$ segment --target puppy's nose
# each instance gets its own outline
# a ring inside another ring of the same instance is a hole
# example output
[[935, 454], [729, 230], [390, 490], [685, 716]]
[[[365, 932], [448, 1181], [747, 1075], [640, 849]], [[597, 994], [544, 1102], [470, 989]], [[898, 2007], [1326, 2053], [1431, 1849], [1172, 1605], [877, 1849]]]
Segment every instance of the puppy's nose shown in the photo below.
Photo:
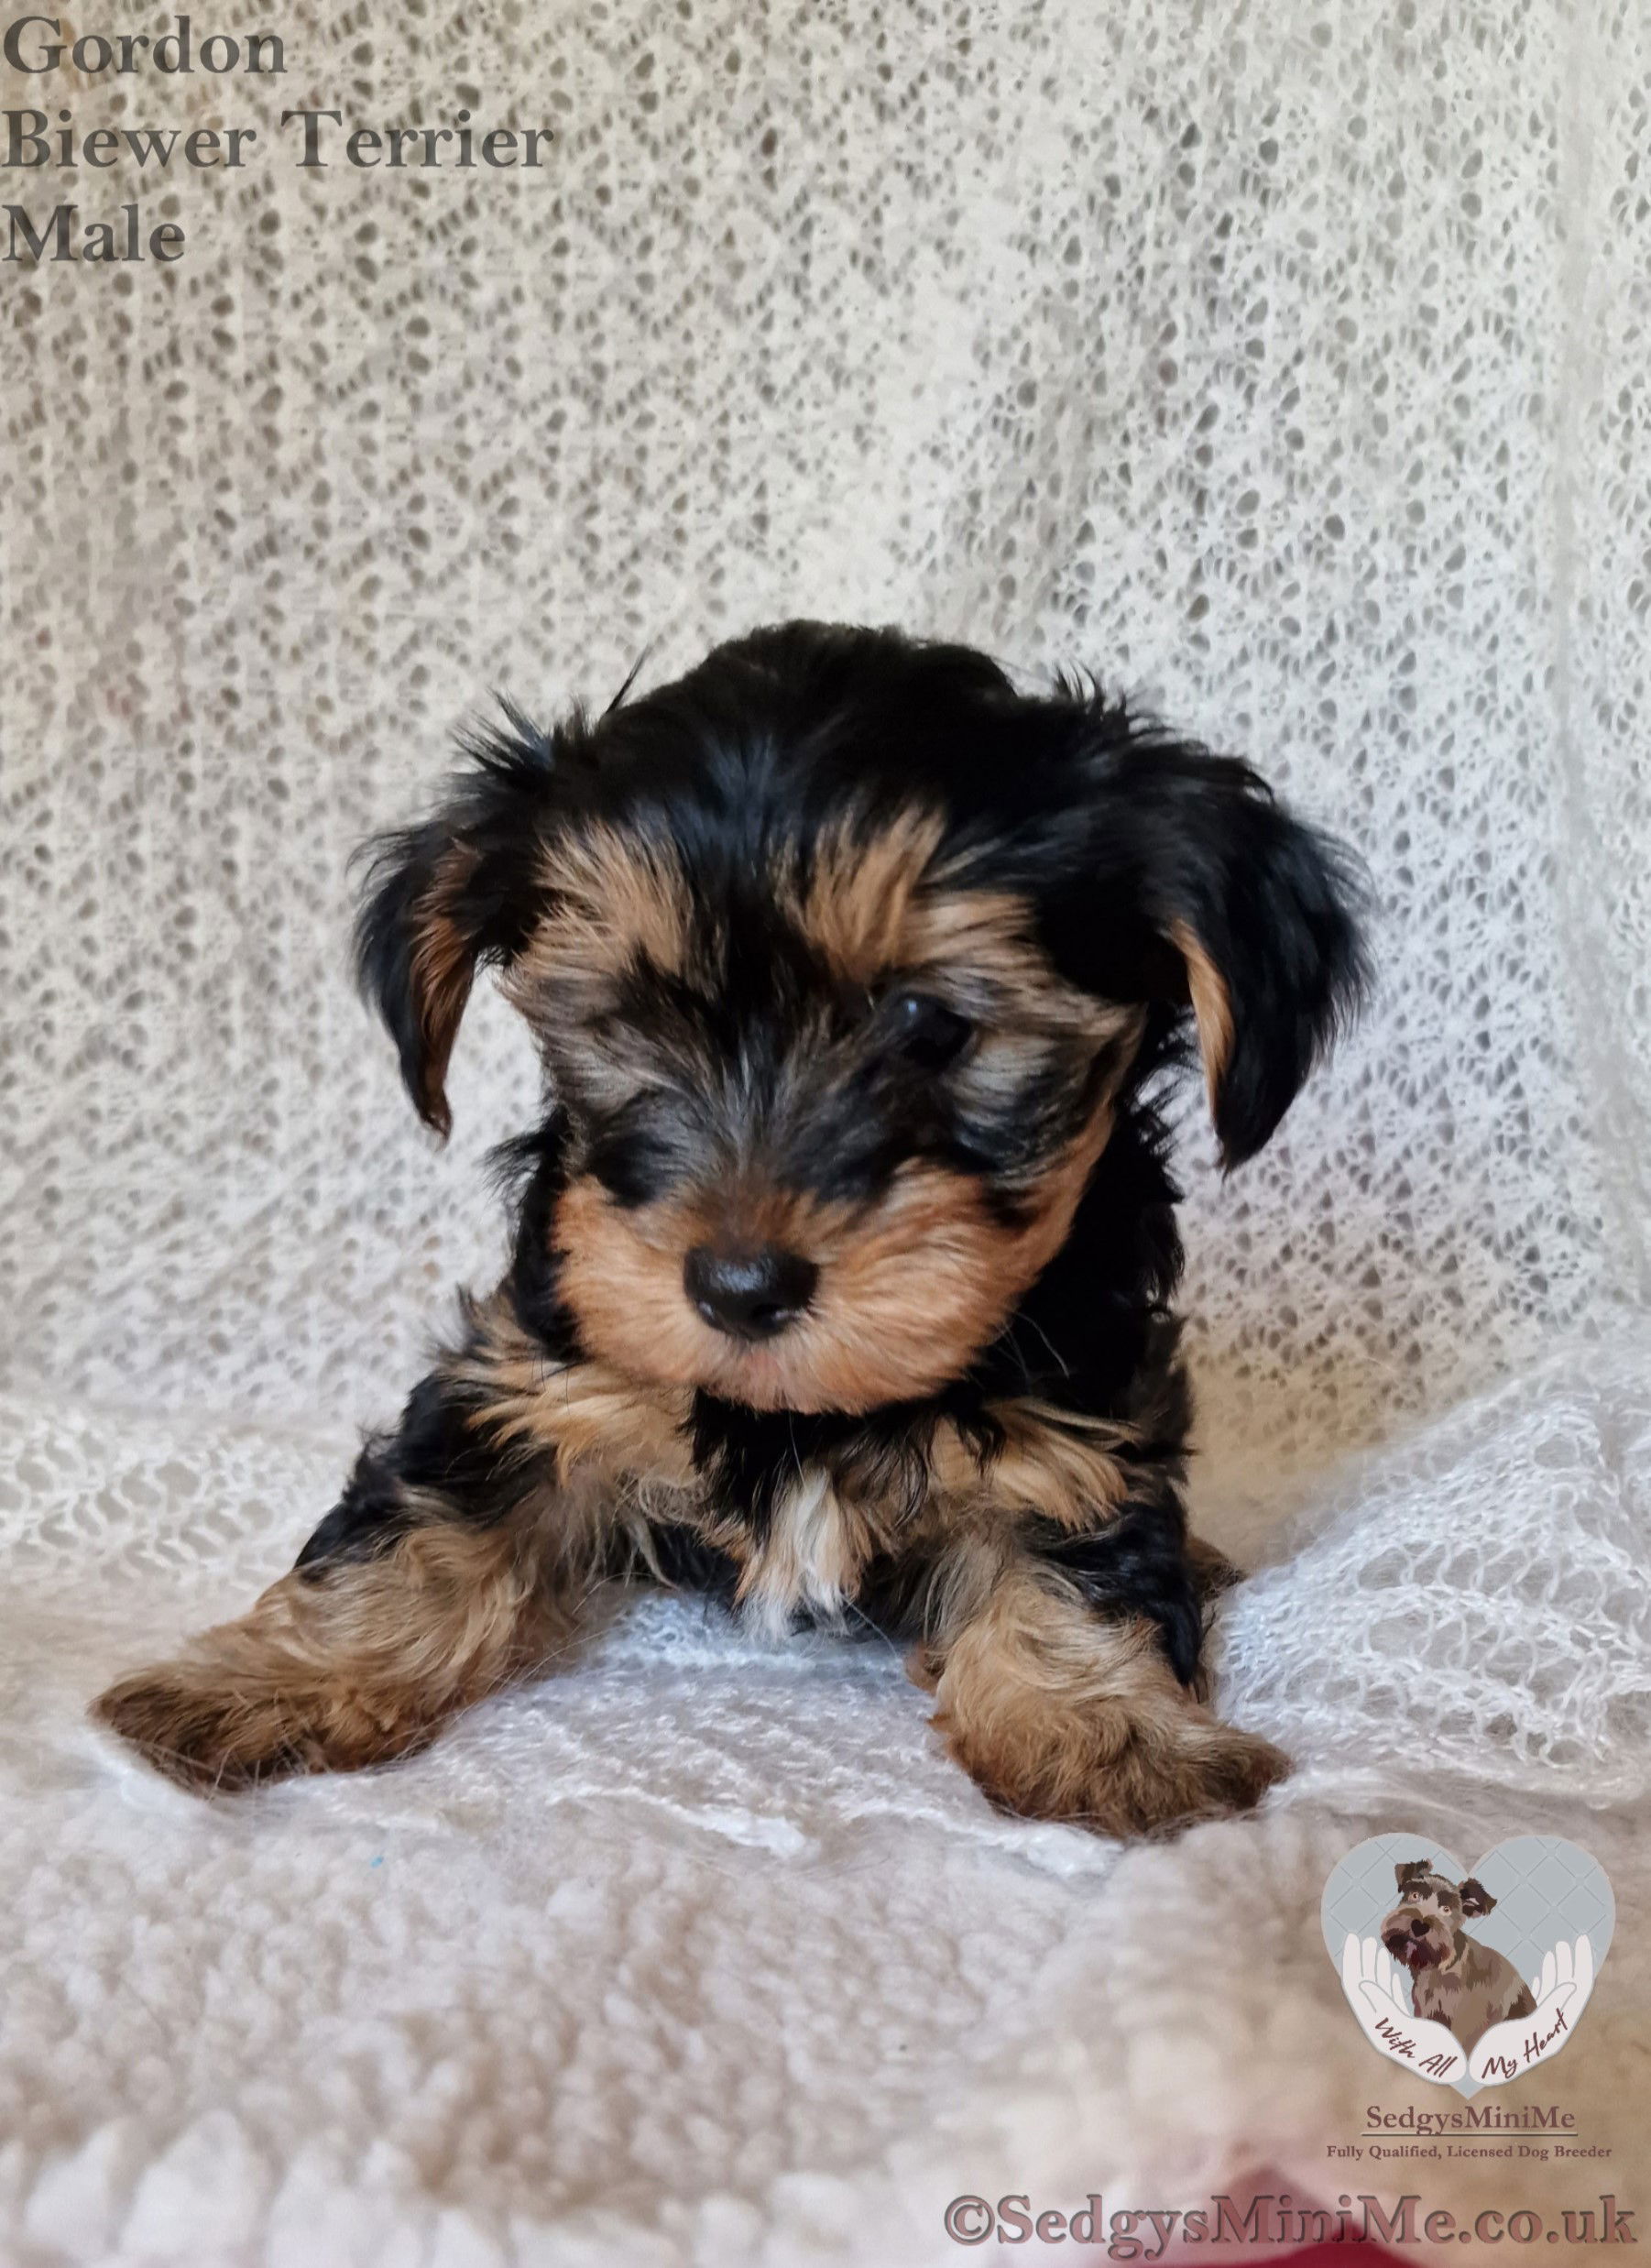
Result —
[[684, 1265], [684, 1284], [690, 1300], [705, 1321], [729, 1336], [753, 1341], [772, 1338], [792, 1324], [807, 1307], [817, 1281], [817, 1268], [802, 1255], [771, 1245], [744, 1250], [721, 1250], [702, 1244], [689, 1251]]
[[1427, 1937], [1429, 1924], [1425, 1919], [1418, 1917], [1410, 1922], [1411, 1936], [1417, 1938]]

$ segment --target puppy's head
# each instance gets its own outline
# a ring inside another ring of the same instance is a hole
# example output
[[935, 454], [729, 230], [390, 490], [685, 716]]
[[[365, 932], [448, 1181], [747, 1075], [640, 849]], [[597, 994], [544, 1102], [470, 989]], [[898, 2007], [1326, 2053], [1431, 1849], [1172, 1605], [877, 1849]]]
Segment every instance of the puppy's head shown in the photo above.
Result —
[[1408, 1861], [1395, 1866], [1399, 1902], [1381, 1924], [1381, 1937], [1390, 1954], [1415, 1973], [1444, 1964], [1462, 1949], [1464, 1921], [1491, 1912], [1497, 1901], [1474, 1877], [1457, 1885], [1425, 1861]]
[[1226, 1163], [1237, 1164], [1265, 1143], [1359, 985], [1348, 871], [1336, 850], [1283, 813], [1247, 768], [1137, 729], [1123, 710], [1074, 687], [1027, 698], [983, 655], [878, 632], [794, 623], [724, 646], [677, 684], [542, 735], [519, 719], [481, 743], [432, 819], [379, 845], [358, 934], [363, 979], [387, 1015], [420, 1114], [446, 1131], [445, 1068], [476, 965], [491, 961], [537, 1037], [563, 1136], [564, 1180], [551, 1228], [562, 1296], [589, 1349], [626, 1371], [766, 1408], [857, 1410], [932, 1393], [968, 1366], [1054, 1255], [1130, 1093], [1191, 1019]]

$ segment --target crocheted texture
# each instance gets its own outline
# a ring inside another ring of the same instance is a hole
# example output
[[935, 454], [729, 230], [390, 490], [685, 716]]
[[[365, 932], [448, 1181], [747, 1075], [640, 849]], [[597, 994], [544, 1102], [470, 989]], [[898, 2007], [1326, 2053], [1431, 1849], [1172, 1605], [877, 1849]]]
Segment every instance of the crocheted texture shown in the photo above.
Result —
[[[414, 1374], [432, 1304], [497, 1250], [479, 1152], [526, 1115], [531, 1075], [504, 1012], [475, 1015], [461, 1046], [454, 1149], [432, 1155], [344, 976], [348, 851], [430, 791], [454, 724], [502, 685], [533, 707], [609, 694], [651, 641], [650, 674], [678, 669], [719, 634], [791, 612], [888, 620], [978, 640], [1029, 671], [1081, 661], [1261, 766], [1367, 853], [1383, 899], [1379, 1007], [1265, 1158], [1222, 1189], [1194, 1119], [1191, 1296], [1218, 1438], [1295, 1463], [1488, 1381], [1647, 1285], [1651, 869], [1646, 860], [1646, 304], [1651, 236], [1638, 214], [1651, 56], [1642, 9], [1302, 5], [1269, 13], [1079, 5], [887, 13], [837, 5], [510, 11], [388, 21], [284, 6], [287, 75], [10, 82], [9, 102], [71, 96], [77, 126], [233, 115], [264, 137], [246, 167], [169, 177], [188, 250], [176, 267], [13, 272], [5, 382], [7, 1169], [26, 1220], [0, 1270], [11, 1377], [107, 1397], [382, 1418]], [[539, 170], [299, 169], [281, 107], [323, 102], [366, 124], [473, 114], [556, 129]]]
[[[42, 2266], [429, 2262], [943, 2261], [939, 2209], [958, 2190], [1159, 2202], [1268, 2156], [1308, 2195], [1380, 2075], [1322, 1955], [1316, 1912], [1330, 1864], [1366, 1832], [1412, 1826], [1471, 1855], [1515, 1827], [1570, 1834], [1603, 1859], [1625, 1915], [1646, 1901], [1651, 1233], [1651, 558], [1650, 18], [1625, 0], [1307, 0], [1263, 9], [793, 0], [380, 12], [279, 5], [287, 77], [4, 80], [5, 104], [71, 105], [78, 126], [249, 124], [261, 159], [141, 190], [188, 237], [176, 267], [7, 268], [0, 349], [5, 674], [0, 842], [2, 1314], [0, 1892], [15, 1950], [0, 2026], [0, 2251]], [[1188, 1271], [1210, 1513], [1274, 1562], [1231, 1605], [1222, 1645], [1228, 1706], [1306, 1760], [1261, 1820], [1137, 1853], [996, 1818], [929, 1746], [923, 1700], [875, 1648], [763, 1650], [689, 1605], [651, 1605], [553, 1682], [497, 1702], [405, 1769], [203, 1809], [89, 1745], [88, 1693], [278, 1572], [332, 1495], [357, 1427], [393, 1413], [456, 1280], [486, 1280], [500, 1249], [482, 1153], [533, 1107], [527, 1046], [490, 992], [460, 1038], [448, 1152], [421, 1136], [345, 977], [349, 850], [430, 793], [454, 726], [500, 685], [537, 710], [683, 667], [714, 638], [791, 613], [882, 620], [979, 641], [1030, 673], [1080, 663], [1264, 772], [1368, 857], [1380, 897], [1375, 1007], [1262, 1158], [1224, 1185], [1187, 1093]], [[558, 137], [537, 172], [300, 170], [279, 110], [302, 103], [362, 122], [546, 124]], [[1647, 1960], [1626, 1929], [1560, 2075], [1582, 2128], [1624, 2135], [1646, 2070]], [[1478, 2165], [1461, 2199], [1545, 2209], [1552, 2171]], [[132, 177], [88, 172], [47, 186], [114, 211]], [[1379, 1445], [1332, 1486], [1326, 1460]]]
[[[1602, 1859], [1624, 1915], [1651, 1890], [1641, 1803], [1606, 1815], [1584, 1806], [1645, 1794], [1651, 1686], [1651, 1343], [1507, 1387], [1343, 1480], [1339, 1498], [1229, 1610], [1221, 1698], [1233, 1715], [1288, 1745], [1303, 1765], [1262, 1816], [1139, 1852], [996, 1815], [925, 1730], [926, 1704], [885, 1649], [819, 1640], [770, 1648], [687, 1601], [643, 1604], [552, 1679], [484, 1705], [411, 1764], [204, 1806], [99, 1745], [80, 1715], [90, 1687], [277, 1572], [343, 1446], [298, 1432], [1, 1407], [0, 1540], [12, 1577], [0, 1609], [0, 1890], [13, 1951], [0, 2061], [0, 2254], [104, 2268], [352, 2268], [388, 2262], [792, 2263], [806, 2258], [917, 2268], [955, 2258], [940, 2213], [958, 2193], [1159, 2204], [1229, 2186], [1242, 2164], [1288, 2166], [1296, 2196], [1331, 2199], [1345, 2177], [1325, 2149], [1359, 2132], [1363, 2103], [1438, 2098], [1372, 2056], [1322, 1950], [1318, 1901], [1333, 1862], [1364, 1834], [1402, 1825], [1475, 1851], [1517, 1827], [1569, 1834]], [[1586, 2135], [1617, 2150], [1610, 2181], [1635, 2207], [1651, 1960], [1626, 1929], [1555, 2084]], [[1428, 2164], [1428, 2209], [1575, 2204], [1575, 2166], [1514, 2162]]]

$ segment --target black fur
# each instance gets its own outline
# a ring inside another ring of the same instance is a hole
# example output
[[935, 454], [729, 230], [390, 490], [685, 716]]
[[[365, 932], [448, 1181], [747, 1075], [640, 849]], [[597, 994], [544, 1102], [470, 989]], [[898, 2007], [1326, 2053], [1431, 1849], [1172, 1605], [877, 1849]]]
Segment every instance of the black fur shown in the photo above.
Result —
[[[1106, 1612], [1150, 1616], [1181, 1679], [1196, 1676], [1200, 1623], [1177, 1487], [1188, 1410], [1168, 1308], [1182, 1265], [1160, 1104], [1164, 1077], [1187, 1052], [1189, 979], [1174, 937], [1189, 931], [1226, 985], [1233, 1039], [1214, 1106], [1223, 1160], [1236, 1166], [1263, 1145], [1362, 986], [1358, 878], [1345, 852], [1287, 814], [1248, 766], [1174, 739], [1081, 683], [1024, 695], [984, 655], [891, 632], [792, 622], [722, 646], [681, 680], [545, 733], [509, 710], [504, 729], [469, 744], [470, 762], [435, 817], [377, 846], [356, 936], [361, 981], [383, 1012], [421, 1115], [445, 1131], [445, 1045], [420, 1004], [417, 939], [436, 902], [466, 965], [512, 962], [546, 906], [542, 853], [563, 829], [596, 822], [668, 847], [689, 876], [718, 981], [701, 989], [640, 963], [621, 981], [611, 1015], [663, 1071], [616, 1108], [589, 1098], [577, 1046], [542, 1034], [552, 1100], [541, 1127], [508, 1150], [517, 1223], [508, 1291], [517, 1320], [553, 1361], [575, 1357], [579, 1334], [559, 1294], [554, 1202], [575, 1168], [632, 1209], [666, 1195], [760, 1097], [786, 1182], [836, 1201], [870, 1201], [913, 1157], [981, 1178], [992, 1203], [1011, 1219], [1045, 1158], [1089, 1109], [1090, 1091], [1057, 1052], [1011, 1097], [964, 1109], [945, 1073], [968, 1035], [956, 1003], [869, 1002], [838, 988], [777, 908], [767, 879], [787, 855], [805, 867], [824, 829], [849, 815], [867, 831], [916, 805], [942, 815], [942, 859], [966, 886], [1024, 894], [1056, 970], [1086, 993], [1145, 1011], [1145, 1034], [1067, 1242], [995, 1340], [941, 1395], [850, 1416], [756, 1411], [699, 1393], [691, 1416], [692, 1453], [729, 1518], [760, 1535], [785, 1478], [811, 1460], [894, 1501], [918, 1489], [924, 1447], [943, 1416], [990, 1452], [992, 1401], [1017, 1393], [1141, 1430], [1131, 1503], [1088, 1534], [1026, 1521], [1024, 1539]], [[462, 1395], [439, 1376], [414, 1394], [393, 1441], [372, 1444], [300, 1562], [313, 1569], [393, 1540], [407, 1488], [437, 1494], [465, 1520], [502, 1517], [513, 1488], [481, 1450]], [[860, 1605], [881, 1627], [906, 1630], [921, 1614], [921, 1576], [893, 1561], [870, 1571]], [[663, 1572], [727, 1596], [735, 1562], [684, 1530], [661, 1529]]]
[[1200, 1591], [1186, 1561], [1186, 1517], [1174, 1486], [1164, 1487], [1150, 1499], [1128, 1502], [1104, 1527], [1073, 1534], [1047, 1522], [1027, 1524], [1026, 1540], [1054, 1567], [1069, 1577], [1100, 1612], [1145, 1615], [1157, 1626], [1172, 1666], [1183, 1682], [1192, 1683], [1197, 1671], [1203, 1627]]
[[489, 1526], [508, 1517], [533, 1476], [534, 1457], [519, 1449], [502, 1458], [478, 1422], [485, 1413], [485, 1398], [474, 1388], [459, 1383], [444, 1365], [423, 1379], [413, 1390], [394, 1430], [366, 1441], [339, 1503], [326, 1515], [300, 1554], [297, 1566], [316, 1574], [336, 1561], [366, 1559], [390, 1548], [421, 1517], [420, 1501], [440, 1503], [443, 1516], [466, 1525]]
[[421, 1116], [444, 1134], [450, 1126], [438, 1063], [432, 1082], [431, 1034], [419, 1014], [412, 964], [421, 909], [438, 889], [447, 862], [462, 861], [463, 885], [445, 897], [470, 956], [470, 966], [508, 960], [524, 944], [537, 909], [531, 858], [532, 830], [522, 819], [562, 793], [567, 772], [577, 765], [585, 723], [577, 715], [557, 734], [543, 735], [507, 703], [504, 726], [461, 740], [469, 768], [454, 776], [441, 812], [421, 825], [385, 834], [365, 849], [366, 878], [355, 935], [356, 970], [361, 988], [383, 1016], [397, 1045], [403, 1077]]
[[[598, 818], [670, 845], [732, 928], [727, 964], [735, 981], [712, 1004], [697, 1003], [711, 1045], [760, 1074], [768, 1012], [794, 1007], [815, 976], [758, 880], [778, 844], [808, 845], [830, 820], [854, 808], [870, 824], [920, 800], [946, 812], [946, 851], [978, 882], [1029, 892], [1057, 968], [1090, 991], [1154, 1004], [1166, 1037], [1187, 1006], [1186, 976], [1165, 934], [1173, 922], [1187, 923], [1228, 980], [1236, 1042], [1217, 1118], [1227, 1162], [1241, 1163], [1267, 1141], [1320, 1051], [1358, 1001], [1365, 973], [1355, 917], [1361, 881], [1345, 850], [1284, 812], [1249, 766], [1170, 736], [1077, 680], [1042, 696], [1022, 695], [985, 655], [889, 632], [793, 621], [722, 646], [686, 676], [587, 721], [582, 711], [547, 733], [507, 707], [505, 726], [467, 740], [469, 761], [436, 817], [374, 846], [357, 935], [358, 970], [396, 1038], [406, 1081], [422, 1115], [444, 1128], [444, 1102], [431, 1091], [410, 970], [415, 918], [445, 855], [462, 852], [470, 875], [454, 907], [476, 961], [507, 961], [520, 948], [542, 904], [535, 885], [534, 849], [569, 823]], [[658, 987], [629, 1003], [642, 1016], [661, 1012]]]

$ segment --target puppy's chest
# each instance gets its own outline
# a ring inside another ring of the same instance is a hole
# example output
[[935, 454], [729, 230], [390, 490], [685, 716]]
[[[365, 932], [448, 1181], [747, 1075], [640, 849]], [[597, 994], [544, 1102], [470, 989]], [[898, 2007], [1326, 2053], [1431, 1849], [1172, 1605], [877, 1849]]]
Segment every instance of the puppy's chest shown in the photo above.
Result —
[[726, 1572], [716, 1583], [747, 1621], [776, 1636], [804, 1623], [836, 1628], [873, 1627], [900, 1637], [911, 1627], [912, 1610], [952, 1528], [948, 1509], [935, 1492], [913, 1485], [868, 1494], [856, 1476], [805, 1459], [793, 1461], [783, 1476], [754, 1502], [722, 1489], [708, 1492], [689, 1516], [689, 1523]]
[[826, 1625], [841, 1625], [859, 1588], [867, 1563], [881, 1541], [878, 1524], [868, 1517], [865, 1507], [845, 1498], [831, 1473], [822, 1465], [804, 1466], [776, 1491], [760, 1523], [739, 1519], [726, 1508], [714, 1524], [717, 1538], [739, 1566], [735, 1599], [749, 1619], [777, 1636], [786, 1630], [799, 1616]]

